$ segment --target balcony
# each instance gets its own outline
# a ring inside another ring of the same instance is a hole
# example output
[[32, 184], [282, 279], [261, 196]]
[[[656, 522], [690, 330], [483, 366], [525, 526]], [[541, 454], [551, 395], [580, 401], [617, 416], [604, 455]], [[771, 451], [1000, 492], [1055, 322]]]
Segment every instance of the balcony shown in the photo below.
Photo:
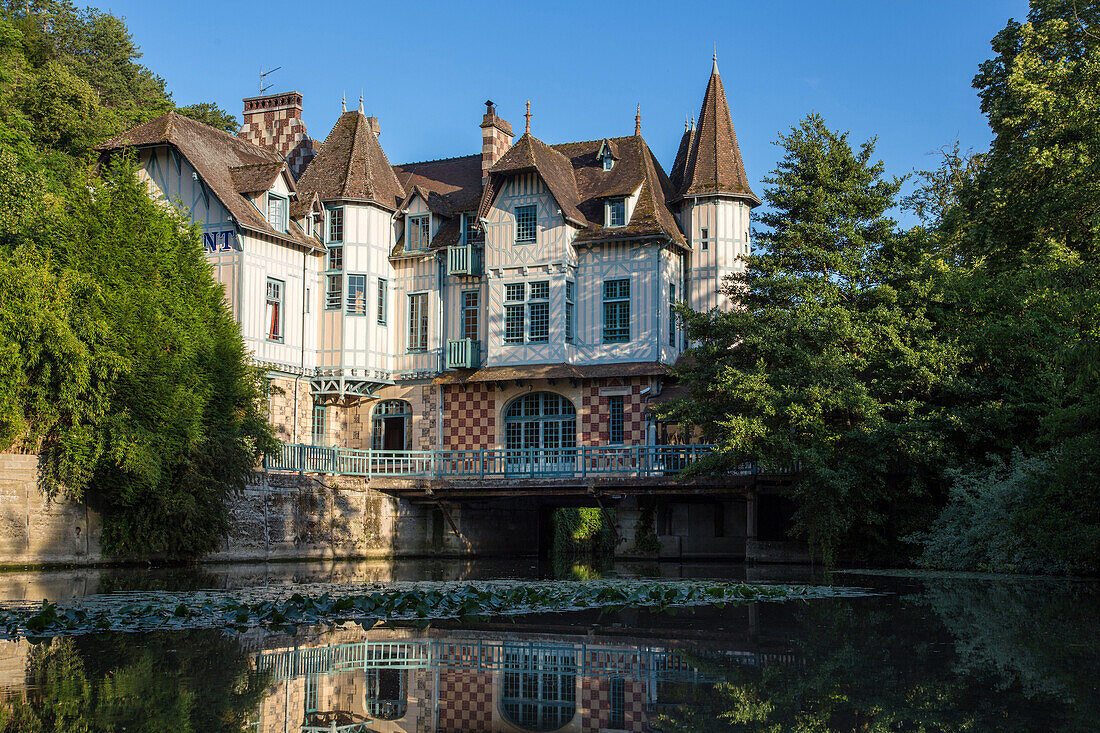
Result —
[[459, 245], [453, 245], [448, 248], [448, 274], [452, 275], [473, 277], [482, 275], [482, 250], [468, 243]]
[[[480, 479], [488, 477], [511, 478], [541, 477], [550, 478], [582, 478], [605, 476], [640, 477], [671, 477], [712, 451], [713, 445], [685, 445], [591, 446], [551, 449], [503, 449], [407, 451], [356, 450], [319, 446], [283, 444], [277, 453], [267, 456], [264, 462], [265, 470], [382, 478]], [[736, 469], [735, 475], [755, 475], [759, 472], [755, 464], [746, 464]]]
[[447, 343], [445, 369], [477, 369], [480, 365], [480, 341], [473, 339], [467, 339], [448, 340]]

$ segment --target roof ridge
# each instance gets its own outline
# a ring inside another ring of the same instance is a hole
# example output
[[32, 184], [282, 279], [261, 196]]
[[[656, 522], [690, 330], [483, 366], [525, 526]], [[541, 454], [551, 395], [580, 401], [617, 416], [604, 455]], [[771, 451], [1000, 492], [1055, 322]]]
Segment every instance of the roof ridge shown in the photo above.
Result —
[[475, 153], [466, 155], [435, 159], [431, 159], [420, 161], [413, 161], [396, 164], [392, 167], [403, 168], [408, 166], [460, 160], [471, 158], [479, 158], [484, 154], [480, 153]]

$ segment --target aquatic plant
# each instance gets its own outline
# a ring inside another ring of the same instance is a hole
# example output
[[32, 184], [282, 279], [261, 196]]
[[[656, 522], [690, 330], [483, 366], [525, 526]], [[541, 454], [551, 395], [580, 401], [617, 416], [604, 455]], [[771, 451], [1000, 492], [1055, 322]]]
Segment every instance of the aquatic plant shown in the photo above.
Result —
[[368, 627], [387, 621], [428, 622], [432, 620], [566, 611], [599, 608], [641, 608], [661, 610], [685, 606], [830, 597], [864, 594], [861, 590], [835, 587], [689, 581], [528, 582], [500, 581], [333, 586], [318, 594], [298, 592], [259, 599], [250, 591], [171, 594], [131, 594], [96, 596], [54, 604], [45, 599], [39, 607], [19, 603], [0, 608], [0, 625], [9, 636], [46, 636], [104, 631], [147, 631], [155, 629], [203, 628], [245, 629], [256, 626], [291, 632], [301, 625], [338, 624], [353, 621]]

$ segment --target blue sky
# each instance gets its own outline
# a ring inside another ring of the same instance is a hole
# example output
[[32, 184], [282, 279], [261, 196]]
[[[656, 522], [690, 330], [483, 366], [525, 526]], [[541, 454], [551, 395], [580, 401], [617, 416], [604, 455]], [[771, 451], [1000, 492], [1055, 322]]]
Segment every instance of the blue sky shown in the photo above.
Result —
[[270, 77], [272, 92], [295, 89], [304, 94], [304, 119], [312, 136], [323, 139], [338, 116], [343, 91], [352, 109], [363, 91], [366, 114], [380, 117], [383, 147], [393, 163], [479, 153], [483, 100], [494, 99], [500, 114], [522, 132], [524, 100], [532, 100], [532, 133], [550, 143], [632, 134], [636, 104], [641, 103], [643, 134], [666, 169], [670, 169], [686, 115], [698, 112], [710, 68], [714, 42], [747, 171], [757, 193], [780, 155], [772, 141], [812, 110], [822, 114], [831, 127], [850, 131], [855, 142], [878, 135], [878, 153], [895, 176], [935, 165], [934, 152], [958, 138], [964, 148], [984, 149], [991, 138], [971, 82], [979, 63], [990, 56], [989, 40], [1013, 17], [1023, 21], [1028, 8], [1025, 0], [787, 2], [647, 3], [550, 2], [546, 3], [374, 2], [304, 4], [274, 0], [261, 4], [225, 2], [153, 3], [137, 0], [105, 0], [101, 7], [125, 18], [150, 68], [165, 78], [177, 104], [212, 100], [240, 117], [241, 99], [257, 93], [260, 67], [283, 67]]

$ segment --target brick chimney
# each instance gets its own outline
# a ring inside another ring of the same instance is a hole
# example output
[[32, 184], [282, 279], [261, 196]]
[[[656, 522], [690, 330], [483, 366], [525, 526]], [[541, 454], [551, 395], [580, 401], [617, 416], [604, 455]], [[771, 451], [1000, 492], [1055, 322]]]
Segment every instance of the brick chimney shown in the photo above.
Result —
[[314, 156], [313, 141], [308, 135], [302, 117], [302, 95], [296, 91], [277, 94], [263, 95], [244, 99], [243, 123], [238, 134], [241, 139], [277, 152], [286, 159], [293, 175], [299, 177]]
[[483, 181], [487, 178], [489, 170], [504, 154], [511, 147], [513, 138], [513, 131], [510, 124], [497, 116], [494, 103], [489, 99], [485, 103], [487, 109], [482, 121], [483, 139], [482, 166]]

